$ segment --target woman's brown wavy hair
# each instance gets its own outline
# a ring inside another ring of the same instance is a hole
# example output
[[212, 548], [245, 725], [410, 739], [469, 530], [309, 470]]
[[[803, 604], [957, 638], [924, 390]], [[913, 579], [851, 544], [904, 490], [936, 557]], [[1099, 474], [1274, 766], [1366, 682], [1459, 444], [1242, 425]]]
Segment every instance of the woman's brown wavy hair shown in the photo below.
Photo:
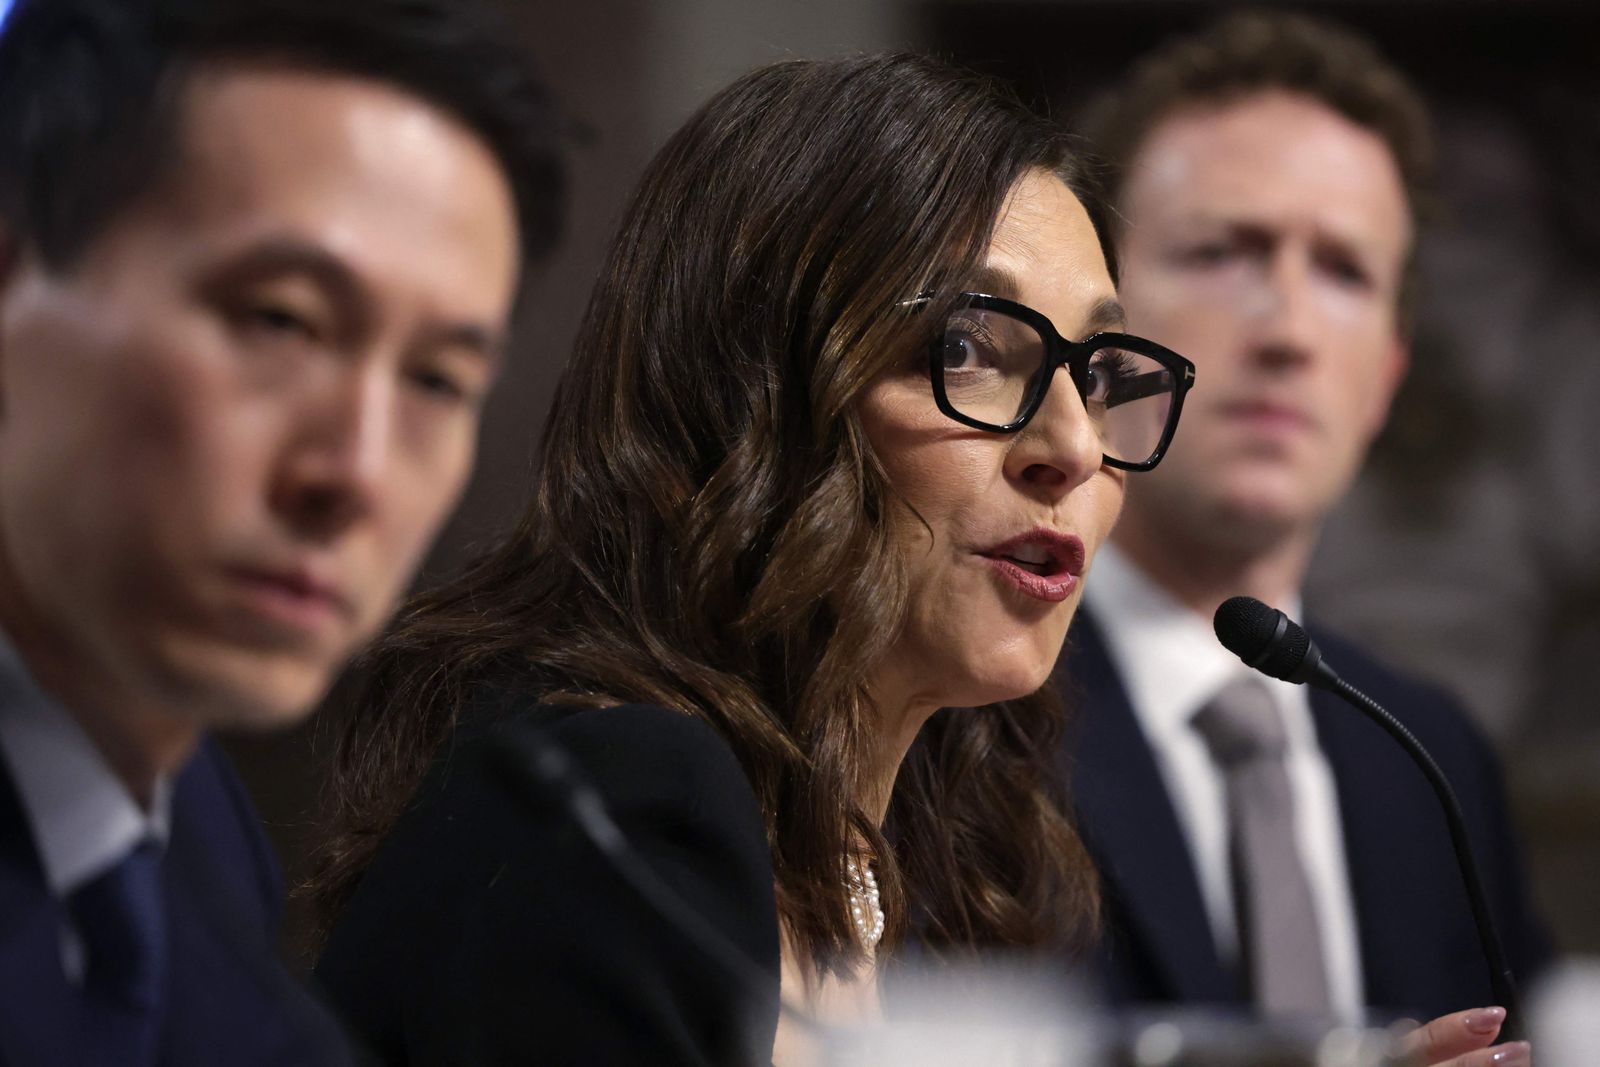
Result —
[[714, 97], [673, 136], [649, 166], [607, 256], [545, 428], [532, 502], [512, 534], [452, 582], [412, 601], [366, 661], [366, 683], [337, 745], [334, 829], [312, 890], [328, 920], [338, 913], [480, 683], [519, 676], [550, 701], [658, 703], [710, 722], [734, 749], [759, 797], [769, 832], [781, 923], [813, 974], [848, 970], [861, 956], [842, 895], [844, 857], [863, 839], [877, 859], [890, 947], [904, 936], [910, 916], [934, 946], [1017, 946], [1086, 940], [1096, 917], [1092, 868], [1048, 786], [1061, 715], [1049, 693], [976, 710], [943, 710], [930, 720], [902, 768], [890, 806], [891, 843], [852, 800], [875, 734], [865, 682], [902, 625], [908, 588], [887, 519], [898, 504], [857, 418], [858, 397], [879, 372], [913, 357], [928, 340], [901, 302], [926, 291], [953, 291], [980, 265], [1007, 193], [1027, 170], [1047, 169], [1082, 193], [1082, 172], [1067, 138], [987, 80], [922, 57], [898, 54], [778, 64], [751, 72]]

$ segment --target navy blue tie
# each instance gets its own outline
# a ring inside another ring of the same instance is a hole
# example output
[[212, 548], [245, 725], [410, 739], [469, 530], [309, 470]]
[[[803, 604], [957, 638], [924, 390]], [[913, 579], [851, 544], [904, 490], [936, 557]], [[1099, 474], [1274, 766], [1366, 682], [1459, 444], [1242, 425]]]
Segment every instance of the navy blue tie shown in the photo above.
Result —
[[168, 964], [167, 926], [162, 892], [161, 845], [147, 840], [128, 854], [122, 861], [69, 896], [69, 909], [86, 948], [85, 990], [94, 998], [109, 1001], [108, 1028], [118, 1034], [118, 1043], [127, 1042], [125, 1063], [152, 1063], [166, 999]]

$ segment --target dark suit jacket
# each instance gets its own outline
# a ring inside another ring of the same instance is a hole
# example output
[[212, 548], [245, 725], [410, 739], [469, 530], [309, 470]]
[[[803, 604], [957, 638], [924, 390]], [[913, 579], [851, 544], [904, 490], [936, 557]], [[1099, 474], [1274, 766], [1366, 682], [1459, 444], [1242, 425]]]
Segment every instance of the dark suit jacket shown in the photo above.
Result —
[[[280, 909], [280, 878], [263, 833], [235, 775], [213, 743], [205, 742], [173, 783], [171, 835], [163, 864], [170, 943], [171, 988], [160, 1063], [174, 1065], [323, 1065], [349, 1062], [336, 1030], [275, 961], [275, 938]], [[4, 762], [0, 760], [0, 1066], [120, 1064], [114, 1020], [68, 983], [62, 968], [59, 939], [66, 911], [47, 889], [32, 833]]]
[[[1202, 1003], [1244, 1005], [1241, 981], [1219, 961], [1188, 846], [1160, 771], [1092, 615], [1080, 610], [1056, 673], [1075, 720], [1061, 755], [1087, 845], [1103, 875], [1107, 922], [1102, 961], [1108, 992], [1116, 1004]], [[1375, 723], [1331, 694], [1313, 689], [1310, 696], [1318, 738], [1335, 777], [1368, 1006], [1427, 1018], [1493, 1002], [1488, 976], [1439, 803], [1416, 765]], [[1494, 755], [1453, 697], [1395, 673], [1336, 636], [1317, 629], [1312, 637], [1341, 676], [1384, 706], [1412, 730], [1448, 776], [1462, 805], [1492, 908], [1514, 975], [1523, 983], [1549, 960], [1549, 943], [1532, 910]]]
[[[769, 1062], [777, 1019], [779, 948], [772, 866], [759, 806], [739, 763], [720, 735], [698, 720], [657, 706], [629, 706], [581, 710], [534, 705], [509, 695], [498, 709], [461, 728], [430, 772], [410, 809], [384, 843], [331, 935], [316, 974], [349, 1023], [388, 1064], [741, 1064]], [[507, 767], [554, 743], [594, 785], [635, 855], [692, 911], [769, 980], [749, 982], [707, 952], [705, 939], [651, 907], [590, 842], [556, 792], [532, 793]]]

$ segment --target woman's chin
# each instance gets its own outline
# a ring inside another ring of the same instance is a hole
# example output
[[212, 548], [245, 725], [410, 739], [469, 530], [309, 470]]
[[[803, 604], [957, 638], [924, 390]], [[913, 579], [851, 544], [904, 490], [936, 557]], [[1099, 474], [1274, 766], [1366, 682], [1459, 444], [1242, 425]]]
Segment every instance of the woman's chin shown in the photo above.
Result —
[[1047, 661], [1031, 660], [1025, 663], [1000, 664], [991, 662], [981, 674], [973, 678], [971, 686], [963, 686], [965, 699], [946, 705], [974, 707], [989, 705], [1030, 696], [1047, 684], [1054, 666], [1054, 658]]
[[932, 627], [914, 627], [889, 656], [890, 669], [881, 692], [910, 698], [909, 703], [925, 707], [977, 707], [1030, 696], [1048, 683], [1065, 639], [1066, 620], [1051, 620], [1052, 625], [1016, 626], [1008, 618], [973, 610], [963, 615], [961, 632], [939, 631]]

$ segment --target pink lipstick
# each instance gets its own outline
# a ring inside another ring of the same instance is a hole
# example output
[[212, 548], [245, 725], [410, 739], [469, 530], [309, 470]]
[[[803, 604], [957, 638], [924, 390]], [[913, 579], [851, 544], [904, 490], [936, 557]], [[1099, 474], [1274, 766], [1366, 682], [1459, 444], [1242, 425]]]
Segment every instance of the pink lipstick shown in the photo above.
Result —
[[1085, 563], [1085, 550], [1079, 537], [1041, 527], [980, 552], [998, 576], [1024, 594], [1046, 602], [1059, 602], [1068, 598], [1079, 584]]

